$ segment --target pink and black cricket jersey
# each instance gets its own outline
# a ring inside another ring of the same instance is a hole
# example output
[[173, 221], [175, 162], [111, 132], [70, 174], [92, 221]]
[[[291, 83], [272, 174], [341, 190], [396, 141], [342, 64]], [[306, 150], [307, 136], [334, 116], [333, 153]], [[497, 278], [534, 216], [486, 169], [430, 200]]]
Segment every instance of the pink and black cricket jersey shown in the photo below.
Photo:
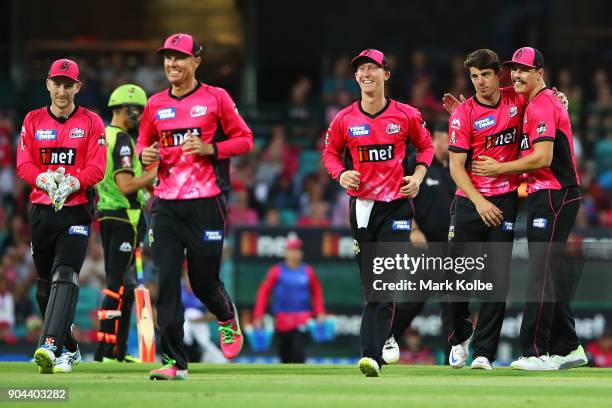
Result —
[[48, 170], [55, 170], [61, 167], [65, 167], [65, 173], [76, 177], [80, 184], [80, 189], [68, 197], [64, 205], [71, 206], [82, 204], [88, 202], [87, 190], [103, 179], [106, 167], [106, 144], [104, 123], [97, 114], [83, 107], [76, 106], [72, 114], [67, 118], [58, 118], [53, 115], [49, 107], [45, 107], [29, 112], [24, 120], [17, 149], [17, 175], [33, 187], [30, 197], [31, 203], [49, 205], [51, 201], [46, 191], [39, 189], [36, 185], [36, 179], [39, 174]]
[[[237, 111], [235, 104], [227, 92], [223, 89], [199, 83], [195, 89], [182, 97], [177, 97], [171, 94], [171, 90], [166, 90], [152, 96], [147, 103], [140, 125], [136, 149], [139, 156], [144, 148], [158, 141], [161, 157], [158, 171], [159, 183], [155, 188], [155, 195], [163, 199], [171, 200], [213, 197], [229, 189], [229, 158], [249, 151], [253, 143], [252, 132]], [[213, 156], [184, 155], [181, 146], [190, 132], [192, 136], [201, 138], [205, 144], [213, 144], [215, 152]]]
[[344, 170], [355, 170], [361, 173], [360, 184], [357, 190], [347, 190], [349, 195], [363, 199], [386, 202], [405, 197], [398, 191], [404, 183], [403, 178], [405, 176], [402, 164], [406, 154], [406, 144], [411, 142], [417, 150], [417, 164], [430, 166], [433, 156], [433, 147], [430, 135], [418, 110], [410, 106], [387, 98], [387, 104], [378, 114], [371, 115], [363, 111], [359, 102], [355, 102], [338, 113], [329, 127], [322, 156], [324, 165], [332, 178], [338, 179]]
[[563, 105], [550, 89], [544, 89], [535, 96], [527, 105], [523, 121], [523, 131], [520, 143], [521, 156], [531, 154], [536, 143], [546, 141], [554, 142], [552, 161], [550, 167], [540, 169], [526, 174], [528, 183], [527, 190], [528, 194], [544, 189], [559, 190], [567, 187], [580, 185], [575, 160], [571, 127], [568, 113]]
[[[486, 105], [479, 102], [475, 96], [469, 99], [455, 110], [449, 120], [449, 150], [458, 153], [467, 153], [466, 170], [474, 187], [484, 196], [493, 196], [502, 195], [516, 190], [520, 184], [520, 175], [502, 175], [494, 177], [478, 176], [471, 173], [471, 161], [477, 159], [481, 155], [490, 157], [500, 162], [506, 162], [518, 159], [519, 155], [519, 140], [521, 132], [521, 122], [526, 103], [523, 97], [515, 93], [512, 87], [500, 89], [501, 95], [498, 103], [494, 106]], [[455, 194], [465, 197], [465, 193], [458, 188]]]

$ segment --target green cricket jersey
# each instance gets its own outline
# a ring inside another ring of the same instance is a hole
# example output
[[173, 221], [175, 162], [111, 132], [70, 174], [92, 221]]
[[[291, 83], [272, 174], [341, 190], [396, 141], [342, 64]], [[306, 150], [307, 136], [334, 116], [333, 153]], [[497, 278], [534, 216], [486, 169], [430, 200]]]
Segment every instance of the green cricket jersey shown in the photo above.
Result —
[[106, 131], [107, 153], [107, 162], [105, 176], [103, 180], [96, 185], [99, 197], [97, 207], [98, 211], [129, 209], [139, 209], [143, 208], [145, 201], [144, 193], [142, 189], [135, 193], [125, 196], [120, 190], [115, 181], [115, 174], [126, 171], [133, 173], [136, 178], [142, 174], [142, 166], [136, 154], [134, 142], [131, 137], [120, 128], [113, 126], [107, 126]]

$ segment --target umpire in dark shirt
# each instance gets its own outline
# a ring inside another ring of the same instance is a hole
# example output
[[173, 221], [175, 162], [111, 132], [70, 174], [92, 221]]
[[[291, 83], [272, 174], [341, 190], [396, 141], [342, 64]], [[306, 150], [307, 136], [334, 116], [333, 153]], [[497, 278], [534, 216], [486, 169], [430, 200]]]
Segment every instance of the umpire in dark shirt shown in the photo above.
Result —
[[[417, 224], [416, 229], [413, 222], [411, 237], [412, 243], [425, 242], [447, 242], [450, 222], [450, 207], [455, 195], [456, 186], [451, 177], [449, 167], [448, 138], [448, 125], [445, 121], [435, 126], [432, 136], [434, 148], [434, 158], [420, 187], [419, 193], [413, 200], [416, 211], [414, 219]], [[416, 153], [412, 153], [404, 163], [405, 174], [413, 174], [416, 164]]]

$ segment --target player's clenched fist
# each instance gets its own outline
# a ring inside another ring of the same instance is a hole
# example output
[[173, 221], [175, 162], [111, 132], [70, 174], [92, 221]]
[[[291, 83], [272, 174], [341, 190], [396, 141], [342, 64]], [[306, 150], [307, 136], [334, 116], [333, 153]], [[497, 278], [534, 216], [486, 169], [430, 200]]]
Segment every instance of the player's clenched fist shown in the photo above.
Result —
[[341, 186], [346, 189], [358, 190], [360, 183], [360, 178], [361, 174], [357, 171], [351, 170], [347, 170], [341, 174], [339, 181]]
[[422, 179], [414, 175], [409, 176], [405, 176], [403, 179], [406, 184], [400, 188], [400, 193], [407, 197], [412, 198], [416, 197], [419, 191], [420, 186]]
[[154, 142], [151, 146], [143, 148], [141, 155], [141, 161], [144, 166], [148, 166], [160, 160], [159, 142]]

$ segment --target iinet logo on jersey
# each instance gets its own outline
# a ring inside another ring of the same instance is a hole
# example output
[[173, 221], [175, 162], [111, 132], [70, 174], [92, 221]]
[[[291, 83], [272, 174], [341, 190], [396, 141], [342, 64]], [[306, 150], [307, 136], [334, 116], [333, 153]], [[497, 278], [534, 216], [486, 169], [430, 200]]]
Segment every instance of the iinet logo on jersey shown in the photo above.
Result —
[[76, 160], [76, 148], [40, 148], [40, 158], [41, 164], [46, 165], [74, 165]]
[[359, 162], [379, 162], [391, 160], [394, 158], [394, 145], [390, 144], [378, 144], [374, 145], [370, 145], [358, 146], [358, 156]]
[[201, 137], [201, 128], [181, 128], [179, 129], [170, 129], [161, 131], [161, 136], [160, 140], [162, 147], [172, 147], [181, 146], [188, 136], [191, 135], [191, 137]]
[[517, 127], [512, 127], [514, 128], [507, 129], [501, 132], [497, 133], [493, 135], [486, 136], [485, 141], [485, 149], [489, 149], [495, 147], [510, 145], [517, 143]]

